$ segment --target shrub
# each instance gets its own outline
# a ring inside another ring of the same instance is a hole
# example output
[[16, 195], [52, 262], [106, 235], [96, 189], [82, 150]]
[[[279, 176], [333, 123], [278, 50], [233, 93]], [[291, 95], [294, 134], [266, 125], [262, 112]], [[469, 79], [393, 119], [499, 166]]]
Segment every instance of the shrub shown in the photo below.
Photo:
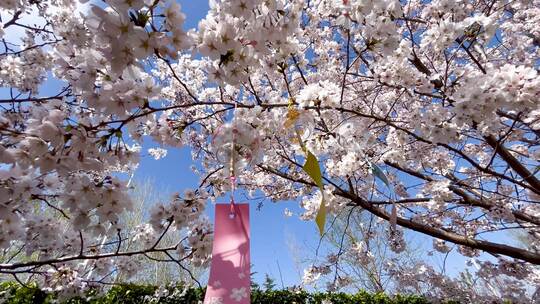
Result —
[[[60, 301], [54, 293], [46, 293], [35, 285], [22, 286], [11, 282], [0, 283], [0, 303], [13, 304], [47, 304], [51, 303], [80, 304], [114, 304], [118, 303], [129, 304], [151, 303], [168, 304], [179, 303], [196, 304], [204, 298], [204, 288], [191, 288], [185, 289], [180, 285], [159, 289], [155, 286], [129, 284], [113, 286], [104, 293], [98, 294], [94, 289], [78, 297]], [[397, 295], [392, 297], [382, 293], [370, 293], [362, 291], [355, 294], [337, 293], [310, 293], [304, 290], [268, 290], [254, 289], [251, 295], [251, 303], [266, 304], [288, 303], [293, 304], [319, 304], [323, 303], [342, 304], [420, 304], [429, 303], [424, 297], [413, 295]]]

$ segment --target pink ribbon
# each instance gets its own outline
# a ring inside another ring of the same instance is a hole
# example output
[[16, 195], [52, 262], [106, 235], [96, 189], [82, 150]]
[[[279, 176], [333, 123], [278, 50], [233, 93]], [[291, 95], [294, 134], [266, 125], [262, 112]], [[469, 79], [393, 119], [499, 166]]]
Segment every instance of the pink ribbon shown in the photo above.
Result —
[[[250, 241], [249, 208], [249, 204], [216, 204], [215, 209], [215, 214], [214, 237], [211, 266], [209, 280], [205, 297], [204, 304], [250, 304]], [[232, 210], [234, 216], [230, 215]]]

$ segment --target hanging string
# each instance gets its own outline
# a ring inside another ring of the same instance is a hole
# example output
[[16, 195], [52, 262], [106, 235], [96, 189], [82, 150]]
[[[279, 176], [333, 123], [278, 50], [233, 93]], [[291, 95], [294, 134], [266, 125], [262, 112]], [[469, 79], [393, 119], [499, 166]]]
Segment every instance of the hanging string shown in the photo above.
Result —
[[230, 205], [230, 218], [234, 218], [235, 214], [234, 207], [235, 203], [234, 198], [236, 186], [236, 178], [235, 165], [236, 161], [235, 157], [236, 147], [236, 117], [237, 103], [235, 103], [233, 113], [231, 138], [232, 142], [231, 147], [230, 172], [229, 180], [231, 184]]

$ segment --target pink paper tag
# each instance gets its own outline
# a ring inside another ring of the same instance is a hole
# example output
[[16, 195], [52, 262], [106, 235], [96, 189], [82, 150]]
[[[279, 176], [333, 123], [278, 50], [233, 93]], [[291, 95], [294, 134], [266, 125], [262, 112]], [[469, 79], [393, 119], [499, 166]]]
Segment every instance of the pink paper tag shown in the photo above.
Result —
[[249, 204], [234, 204], [234, 216], [231, 216], [231, 208], [229, 204], [216, 204], [215, 213], [214, 238], [210, 274], [204, 304], [250, 304], [250, 241], [249, 208]]

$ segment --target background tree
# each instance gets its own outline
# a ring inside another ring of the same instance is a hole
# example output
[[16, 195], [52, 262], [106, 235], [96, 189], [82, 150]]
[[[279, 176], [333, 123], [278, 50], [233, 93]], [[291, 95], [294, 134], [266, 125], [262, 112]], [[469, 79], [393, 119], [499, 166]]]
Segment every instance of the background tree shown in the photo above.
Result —
[[[414, 265], [419, 262], [422, 255], [419, 242], [408, 236], [405, 241], [410, 245], [402, 252], [394, 253], [390, 248], [387, 236], [390, 226], [378, 220], [372, 215], [364, 212], [355, 212], [354, 207], [344, 208], [335, 218], [329, 219], [329, 226], [325, 234], [324, 242], [319, 244], [318, 249], [308, 248], [301, 249], [304, 253], [298, 262], [303, 266], [309, 265], [313, 268], [322, 271], [320, 278], [315, 281], [310, 271], [304, 274], [305, 283], [319, 285], [332, 290], [344, 287], [351, 291], [366, 290], [372, 292], [387, 292], [392, 293], [397, 292], [397, 278], [391, 269], [403, 265]], [[305, 252], [317, 252], [317, 257], [305, 255]]]
[[275, 280], [266, 273], [265, 276], [263, 284], [263, 287], [265, 291], [270, 291], [274, 289], [276, 287]]
[[[137, 262], [139, 270], [135, 276], [122, 275], [120, 271], [116, 277], [116, 282], [122, 283], [131, 282], [161, 286], [165, 286], [182, 282], [190, 282], [193, 277], [202, 282], [206, 273], [205, 268], [189, 264], [184, 265], [184, 269], [180, 267], [175, 263], [169, 262], [165, 263], [161, 261], [167, 259], [167, 254], [158, 252], [156, 253], [149, 253], [148, 257], [140, 256]], [[155, 180], [150, 179], [141, 180], [134, 180], [131, 185], [132, 189], [130, 192], [133, 202], [133, 211], [124, 213], [120, 216], [120, 220], [123, 224], [126, 234], [130, 234], [135, 235], [140, 228], [140, 224], [149, 220], [150, 214], [147, 212], [156, 204], [167, 199], [166, 195], [168, 192], [164, 189], [157, 189]], [[180, 235], [180, 231], [170, 230], [163, 236], [161, 243], [164, 246], [173, 246]], [[144, 246], [132, 239], [128, 238], [127, 250], [142, 250]]]

